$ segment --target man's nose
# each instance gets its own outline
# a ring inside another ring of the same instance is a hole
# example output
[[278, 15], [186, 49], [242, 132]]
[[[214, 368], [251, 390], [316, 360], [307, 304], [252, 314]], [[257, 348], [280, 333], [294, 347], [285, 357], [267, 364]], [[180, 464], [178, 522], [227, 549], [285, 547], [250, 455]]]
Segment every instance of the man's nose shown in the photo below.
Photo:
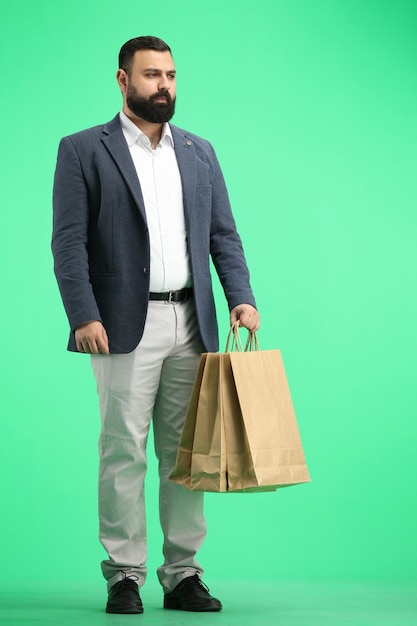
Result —
[[167, 90], [167, 92], [170, 88], [170, 84], [167, 76], [162, 75], [160, 78], [158, 87], [159, 87], [160, 90]]

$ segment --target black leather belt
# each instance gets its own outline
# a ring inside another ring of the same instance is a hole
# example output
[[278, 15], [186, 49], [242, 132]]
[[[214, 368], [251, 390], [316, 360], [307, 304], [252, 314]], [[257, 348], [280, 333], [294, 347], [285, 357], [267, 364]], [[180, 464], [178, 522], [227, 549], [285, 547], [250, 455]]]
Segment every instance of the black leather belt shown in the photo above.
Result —
[[156, 292], [149, 292], [149, 300], [163, 301], [170, 302], [179, 303], [184, 302], [192, 296], [193, 290], [192, 288], [186, 288], [179, 290], [160, 293]]

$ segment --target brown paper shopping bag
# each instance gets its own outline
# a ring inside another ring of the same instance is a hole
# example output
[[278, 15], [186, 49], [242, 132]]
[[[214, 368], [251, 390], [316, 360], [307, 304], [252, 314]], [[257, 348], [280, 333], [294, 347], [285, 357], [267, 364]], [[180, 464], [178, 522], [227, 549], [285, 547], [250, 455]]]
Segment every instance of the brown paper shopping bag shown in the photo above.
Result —
[[[229, 357], [236, 395], [238, 399], [242, 423], [237, 422], [229, 427], [230, 421], [225, 415], [228, 479], [228, 487], [230, 491], [251, 487], [255, 490], [273, 486], [277, 488], [311, 481], [310, 480], [282, 357], [280, 350], [260, 350], [255, 336], [251, 335], [248, 341], [247, 348], [244, 352], [230, 352]], [[250, 455], [249, 465], [245, 476], [239, 468], [239, 446], [235, 445], [236, 434], [244, 430]], [[255, 484], [250, 484], [253, 479]]]
[[221, 411], [218, 399], [220, 384], [219, 353], [205, 353], [201, 355], [200, 363], [186, 417], [177, 455], [176, 465], [169, 478], [173, 481], [189, 489], [204, 491], [226, 491], [226, 458], [224, 426], [221, 416]]
[[195, 424], [195, 428], [191, 459], [190, 476], [191, 488], [196, 490], [213, 491], [218, 491], [222, 492], [227, 490], [226, 471], [226, 451], [224, 425], [221, 401], [219, 394], [222, 385], [221, 364], [218, 353], [206, 353], [205, 358], [205, 365], [201, 382]]
[[[230, 362], [228, 353], [202, 353], [200, 362], [178, 450], [176, 465], [170, 476], [171, 480], [180, 484], [189, 489], [205, 491], [224, 492], [228, 490], [227, 480], [225, 428], [224, 414], [234, 410], [238, 410], [238, 404], [227, 402], [228, 398], [223, 396], [225, 385], [233, 387], [233, 381], [227, 379], [230, 369]], [[231, 344], [231, 349], [236, 348], [236, 340], [241, 341], [236, 333], [229, 333], [226, 351]], [[224, 405], [225, 399], [227, 403], [226, 409]]]
[[[243, 352], [236, 324], [229, 334], [225, 353], [209, 353], [202, 356], [179, 448], [176, 466], [170, 478], [190, 489], [209, 491], [263, 491], [310, 481], [281, 355], [278, 350], [260, 351], [255, 334], [250, 334]], [[233, 337], [230, 353], [228, 344]]]

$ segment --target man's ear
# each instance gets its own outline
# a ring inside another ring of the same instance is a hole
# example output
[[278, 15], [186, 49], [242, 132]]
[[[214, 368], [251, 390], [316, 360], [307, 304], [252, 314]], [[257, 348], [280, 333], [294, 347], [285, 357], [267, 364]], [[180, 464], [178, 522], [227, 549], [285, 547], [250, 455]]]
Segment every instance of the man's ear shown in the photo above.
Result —
[[116, 78], [120, 89], [123, 93], [126, 91], [128, 78], [127, 75], [126, 71], [122, 69], [119, 69], [116, 74]]

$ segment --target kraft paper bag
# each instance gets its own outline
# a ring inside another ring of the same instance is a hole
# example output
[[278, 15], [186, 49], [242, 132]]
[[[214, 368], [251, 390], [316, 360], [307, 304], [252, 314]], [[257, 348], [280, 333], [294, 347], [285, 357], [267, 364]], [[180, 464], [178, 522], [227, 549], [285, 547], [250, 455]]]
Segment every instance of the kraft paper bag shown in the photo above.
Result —
[[[277, 488], [310, 481], [281, 354], [279, 350], [261, 351], [255, 334], [249, 334], [247, 345], [243, 352], [236, 324], [229, 334], [225, 353], [207, 353], [202, 355], [189, 407], [179, 448], [176, 466], [170, 478], [190, 489], [209, 491], [273, 491]], [[232, 335], [232, 352], [227, 350]]]
[[[231, 367], [242, 417], [243, 427], [248, 443], [256, 487], [274, 486], [278, 488], [302, 483], [310, 481], [300, 436], [280, 350], [271, 351], [235, 352], [230, 353]], [[240, 485], [239, 476], [236, 476], [229, 470], [229, 491]], [[232, 457], [228, 455], [228, 464], [232, 469], [235, 464], [235, 456], [239, 457], [239, 451]], [[241, 488], [250, 487], [249, 476], [241, 483]], [[229, 442], [226, 434], [226, 446]], [[239, 428], [236, 423], [235, 432]]]
[[176, 464], [174, 469], [169, 478], [173, 481], [187, 488], [191, 488], [191, 458], [193, 446], [196, 423], [196, 417], [199, 398], [200, 390], [207, 354], [205, 353], [201, 355], [199, 367], [196, 376], [190, 401], [183, 428], [177, 455]]
[[169, 478], [173, 481], [189, 489], [204, 491], [226, 491], [226, 457], [224, 429], [218, 399], [220, 371], [218, 365], [218, 353], [202, 353], [179, 445], [175, 467]]
[[220, 373], [219, 395], [221, 407], [220, 413], [224, 428], [226, 455], [226, 491], [275, 491], [276, 487], [268, 486], [259, 486], [253, 466], [251, 450], [243, 420], [231, 365], [230, 353], [217, 354]]
[[207, 491], [223, 492], [227, 490], [226, 445], [222, 403], [220, 394], [222, 387], [222, 375], [220, 355], [216, 353], [206, 353], [205, 358], [205, 364], [201, 382], [195, 422], [195, 427], [191, 458], [190, 477], [191, 489]]

